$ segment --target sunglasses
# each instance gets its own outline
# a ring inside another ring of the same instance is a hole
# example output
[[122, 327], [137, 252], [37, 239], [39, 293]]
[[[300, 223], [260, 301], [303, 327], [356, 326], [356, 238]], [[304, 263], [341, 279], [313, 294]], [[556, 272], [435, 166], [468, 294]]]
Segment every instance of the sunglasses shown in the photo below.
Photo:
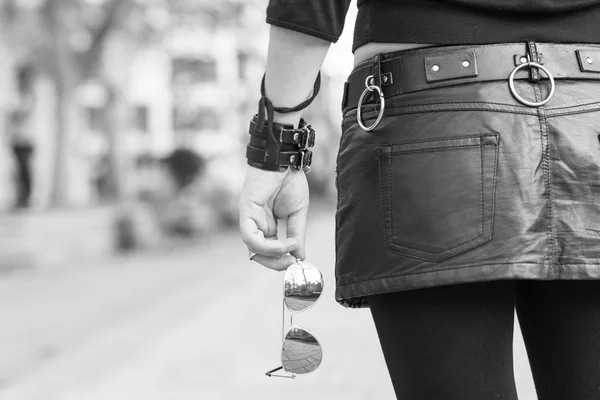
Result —
[[[266, 372], [267, 376], [290, 378], [294, 379], [297, 374], [307, 374], [317, 369], [322, 360], [322, 349], [318, 341], [311, 333], [304, 329], [293, 325], [293, 314], [307, 310], [313, 306], [321, 296], [324, 283], [322, 272], [314, 265], [298, 261], [288, 267], [285, 273], [284, 280], [283, 312], [282, 321], [282, 335], [281, 366]], [[284, 335], [285, 307], [291, 312], [290, 321], [291, 329]], [[273, 374], [282, 369], [292, 376]]]

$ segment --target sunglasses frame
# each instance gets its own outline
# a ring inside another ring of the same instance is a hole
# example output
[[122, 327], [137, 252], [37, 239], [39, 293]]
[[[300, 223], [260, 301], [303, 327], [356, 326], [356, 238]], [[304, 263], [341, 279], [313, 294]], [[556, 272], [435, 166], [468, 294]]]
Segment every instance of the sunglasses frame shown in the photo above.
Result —
[[[322, 296], [322, 291], [316, 299], [308, 306], [302, 310], [296, 311], [291, 310], [285, 301], [285, 287], [284, 289], [284, 295], [282, 301], [282, 344], [281, 353], [283, 353], [283, 347], [285, 343], [285, 339], [286, 335], [285, 330], [285, 309], [287, 308], [290, 313], [290, 322], [291, 328], [286, 332], [289, 333], [294, 328], [301, 329], [310, 334], [316, 340], [315, 336], [309, 331], [293, 324], [293, 316], [298, 313], [304, 312], [314, 306]], [[277, 377], [295, 379], [297, 374], [286, 371], [282, 365], [266, 372], [265, 375], [269, 377]], [[322, 271], [313, 264], [305, 263], [315, 268], [320, 273], [323, 289], [325, 285], [325, 280]], [[282, 370], [291, 375], [278, 375], [273, 373]], [[289, 265], [288, 269], [296, 264], [303, 266], [303, 262], [297, 259], [296, 263]], [[314, 372], [318, 367], [313, 370], [301, 375], [305, 375]], [[322, 354], [322, 346], [319, 344]], [[284, 288], [285, 286], [285, 275], [284, 277]]]

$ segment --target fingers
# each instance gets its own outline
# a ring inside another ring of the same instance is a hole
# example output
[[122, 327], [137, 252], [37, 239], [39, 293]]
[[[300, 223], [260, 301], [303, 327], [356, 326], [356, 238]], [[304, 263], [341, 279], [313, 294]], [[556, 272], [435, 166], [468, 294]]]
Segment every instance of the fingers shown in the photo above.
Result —
[[266, 267], [277, 271], [281, 271], [286, 270], [288, 266], [296, 262], [296, 258], [288, 254], [280, 257], [270, 257], [258, 254], [251, 259], [257, 262]]
[[308, 211], [308, 205], [297, 212], [294, 213], [289, 216], [287, 222], [286, 237], [295, 239], [297, 246], [297, 250], [292, 251], [291, 254], [297, 258], [301, 260], [306, 260], [305, 247], [306, 223]]
[[[250, 251], [257, 253], [263, 256], [278, 258], [296, 250], [297, 250], [298, 246], [295, 238], [288, 238], [284, 240], [279, 240], [276, 236], [277, 232], [275, 231], [272, 236], [265, 237], [263, 231], [259, 229], [254, 219], [246, 216], [240, 218], [240, 228], [242, 239]], [[252, 259], [257, 260], [257, 256]]]

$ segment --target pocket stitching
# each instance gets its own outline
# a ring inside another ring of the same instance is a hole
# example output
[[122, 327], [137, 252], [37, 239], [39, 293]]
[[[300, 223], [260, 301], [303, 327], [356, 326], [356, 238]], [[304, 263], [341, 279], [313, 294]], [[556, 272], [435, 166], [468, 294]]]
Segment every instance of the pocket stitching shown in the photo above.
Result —
[[[445, 142], [454, 142], [458, 140], [465, 139], [478, 139], [479, 143], [481, 143], [483, 137], [493, 137], [497, 139], [498, 135], [497, 134], [483, 133], [480, 134], [473, 134], [469, 135], [457, 136], [445, 139], [424, 140], [398, 143], [392, 143], [379, 146], [382, 147], [390, 147], [390, 150], [393, 146], [397, 147], [407, 145], [412, 145], [428, 143]], [[458, 147], [456, 146], [446, 146], [442, 148], [449, 148]], [[493, 143], [487, 145], [497, 145]], [[476, 144], [477, 147], [481, 144]]]
[[389, 162], [388, 181], [389, 200], [390, 220], [389, 237], [388, 241], [389, 245], [392, 245], [392, 239], [394, 222], [392, 204], [393, 206], [392, 193], [392, 186], [391, 182], [392, 174], [392, 165], [393, 161], [391, 151], [392, 153], [393, 146], [390, 146]]
[[414, 153], [421, 152], [434, 152], [447, 150], [451, 150], [463, 148], [471, 148], [475, 147], [479, 148], [487, 146], [495, 146], [495, 144], [478, 144], [474, 145], [452, 146], [439, 147], [435, 147], [424, 149], [407, 150], [401, 151], [391, 151], [389, 155], [394, 155]]
[[[384, 146], [397, 146], [410, 145], [426, 143], [447, 142], [454, 142], [461, 139], [479, 139], [480, 144], [483, 137], [497, 137], [497, 134], [483, 134], [469, 135], [458, 136], [445, 139], [424, 140], [399, 143], [393, 143]], [[455, 146], [450, 146], [453, 147]]]
[[[381, 146], [378, 150], [379, 155], [378, 160], [380, 173], [379, 174], [380, 194], [380, 198], [381, 204], [385, 204], [385, 199], [383, 193], [384, 188], [383, 181], [383, 171], [382, 167], [381, 158], [382, 153]], [[386, 239], [386, 243], [387, 245], [389, 235], [388, 234], [387, 224], [385, 222], [385, 211], [384, 207], [379, 207], [382, 209], [380, 214], [384, 229], [384, 236]]]

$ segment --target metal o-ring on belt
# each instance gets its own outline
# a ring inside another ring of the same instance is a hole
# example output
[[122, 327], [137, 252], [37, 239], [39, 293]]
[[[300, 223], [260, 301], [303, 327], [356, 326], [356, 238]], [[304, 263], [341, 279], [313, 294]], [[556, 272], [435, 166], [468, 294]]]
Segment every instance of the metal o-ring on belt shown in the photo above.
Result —
[[[378, 86], [369, 84], [369, 82], [374, 77], [371, 75], [366, 78], [365, 83], [366, 89], [362, 93], [359, 99], [357, 107], [357, 121], [359, 125], [363, 130], [367, 131], [371, 131], [375, 129], [382, 119], [385, 108], [385, 100], [384, 95], [382, 89]], [[379, 112], [376, 121], [370, 126], [365, 126], [362, 121], [362, 115], [361, 108], [365, 97], [369, 92], [373, 92], [375, 89], [378, 93], [381, 104]]]
[[[534, 107], [541, 106], [545, 104], [550, 100], [554, 93], [555, 87], [555, 83], [554, 79], [549, 70], [540, 64], [528, 61], [515, 67], [511, 73], [508, 81], [510, 90], [512, 94], [517, 100], [526, 105]], [[514, 86], [514, 76], [517, 71], [527, 66], [528, 67], [536, 67], [540, 69], [545, 72], [549, 79], [551, 84], [551, 88], [547, 98], [539, 102], [533, 102], [526, 100], [519, 95], [518, 95]]]

